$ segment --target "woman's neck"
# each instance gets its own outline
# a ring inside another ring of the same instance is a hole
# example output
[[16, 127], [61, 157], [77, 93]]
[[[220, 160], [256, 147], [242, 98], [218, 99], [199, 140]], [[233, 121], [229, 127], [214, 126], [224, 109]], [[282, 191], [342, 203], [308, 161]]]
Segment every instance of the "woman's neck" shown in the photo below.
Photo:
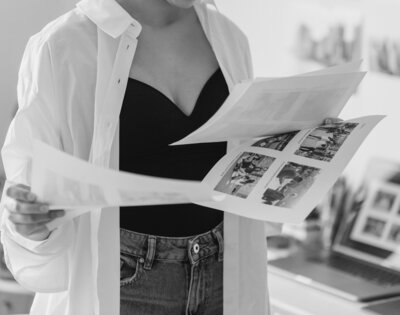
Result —
[[170, 4], [165, 0], [117, 0], [118, 3], [134, 18], [138, 20], [141, 24], [145, 24], [152, 27], [164, 27], [173, 24], [178, 21], [187, 14], [190, 9], [186, 9], [180, 8]]

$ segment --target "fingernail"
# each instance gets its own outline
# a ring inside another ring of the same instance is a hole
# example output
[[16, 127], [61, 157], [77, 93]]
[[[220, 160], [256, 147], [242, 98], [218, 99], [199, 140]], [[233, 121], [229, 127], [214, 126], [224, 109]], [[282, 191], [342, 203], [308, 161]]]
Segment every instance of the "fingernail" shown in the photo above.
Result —
[[43, 205], [40, 207], [40, 211], [44, 212], [48, 212], [49, 209], [47, 205]]
[[58, 211], [57, 213], [56, 211], [56, 216], [59, 217], [60, 217], [64, 216], [65, 212], [66, 211]]
[[33, 201], [37, 198], [36, 197], [34, 194], [30, 193], [28, 195], [28, 201]]

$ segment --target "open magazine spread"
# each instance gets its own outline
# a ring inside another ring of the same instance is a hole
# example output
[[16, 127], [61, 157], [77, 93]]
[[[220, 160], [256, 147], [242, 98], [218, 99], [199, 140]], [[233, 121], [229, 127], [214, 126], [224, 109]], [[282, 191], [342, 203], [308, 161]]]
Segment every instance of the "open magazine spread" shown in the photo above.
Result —
[[291, 77], [275, 79], [258, 79], [237, 85], [228, 98], [213, 117], [201, 127], [175, 144], [239, 140], [245, 140], [241, 145], [230, 151], [213, 167], [202, 182], [152, 177], [103, 169], [54, 149], [38, 141], [34, 142], [32, 181], [32, 191], [51, 205], [51, 209], [70, 209], [67, 215], [56, 221], [66, 220], [91, 209], [115, 206], [125, 206], [184, 203], [191, 202], [255, 219], [278, 222], [300, 222], [309, 214], [334, 183], [368, 134], [384, 116], [363, 117], [330, 125], [319, 125], [325, 117], [336, 117], [366, 73], [357, 71], [360, 65], [358, 61], [342, 65]]
[[32, 191], [38, 195], [40, 199], [51, 204], [51, 209], [79, 209], [100, 207], [193, 202], [213, 208], [260, 220], [280, 222], [298, 222], [304, 219], [334, 183], [365, 138], [383, 116], [368, 116], [331, 125], [326, 125], [304, 130], [250, 140], [230, 152], [215, 165], [202, 182], [197, 182], [151, 177], [103, 169], [59, 151], [39, 141], [34, 142], [33, 170], [32, 175]]
[[203, 181], [216, 191], [225, 193], [227, 197], [218, 202], [203, 202], [202, 205], [261, 220], [296, 223], [302, 221], [321, 200], [340, 175], [363, 141], [383, 116], [367, 116], [330, 125], [319, 126], [314, 128], [250, 140], [230, 152], [216, 164]]

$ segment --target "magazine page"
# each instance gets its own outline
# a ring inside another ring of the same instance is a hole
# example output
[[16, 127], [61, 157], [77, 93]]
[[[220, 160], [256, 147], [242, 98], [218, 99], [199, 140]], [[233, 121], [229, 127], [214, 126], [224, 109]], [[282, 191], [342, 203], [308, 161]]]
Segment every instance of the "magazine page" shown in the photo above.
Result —
[[198, 204], [260, 220], [288, 223], [297, 223], [302, 221], [322, 199], [340, 175], [363, 141], [383, 116], [368, 116], [331, 125], [319, 126], [314, 128], [250, 140], [230, 152], [216, 164], [203, 181], [217, 192], [225, 193], [226, 198], [218, 202], [202, 202]]
[[102, 168], [55, 149], [45, 143], [35, 140], [34, 145], [32, 180], [32, 192], [39, 196], [41, 200], [50, 204], [50, 209], [65, 209], [125, 206], [186, 203], [196, 201], [209, 201], [216, 200], [222, 194], [214, 192], [204, 184], [198, 181], [179, 180], [162, 178], [141, 175]]
[[257, 79], [236, 85], [233, 90], [219, 110], [202, 126], [184, 138], [172, 144], [174, 145], [224, 141], [239, 139], [248, 139], [263, 135], [269, 135], [314, 127], [322, 122], [325, 117], [337, 117], [365, 75], [364, 72], [337, 73], [333, 68], [319, 75], [312, 74], [275, 79]]

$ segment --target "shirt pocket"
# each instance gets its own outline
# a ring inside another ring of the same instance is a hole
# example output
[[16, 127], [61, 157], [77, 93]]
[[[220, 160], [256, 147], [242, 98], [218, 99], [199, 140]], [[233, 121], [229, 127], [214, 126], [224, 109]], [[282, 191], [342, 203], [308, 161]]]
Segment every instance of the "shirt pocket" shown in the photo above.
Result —
[[144, 258], [127, 254], [121, 252], [120, 257], [120, 286], [132, 285], [138, 281], [143, 274], [143, 270]]

